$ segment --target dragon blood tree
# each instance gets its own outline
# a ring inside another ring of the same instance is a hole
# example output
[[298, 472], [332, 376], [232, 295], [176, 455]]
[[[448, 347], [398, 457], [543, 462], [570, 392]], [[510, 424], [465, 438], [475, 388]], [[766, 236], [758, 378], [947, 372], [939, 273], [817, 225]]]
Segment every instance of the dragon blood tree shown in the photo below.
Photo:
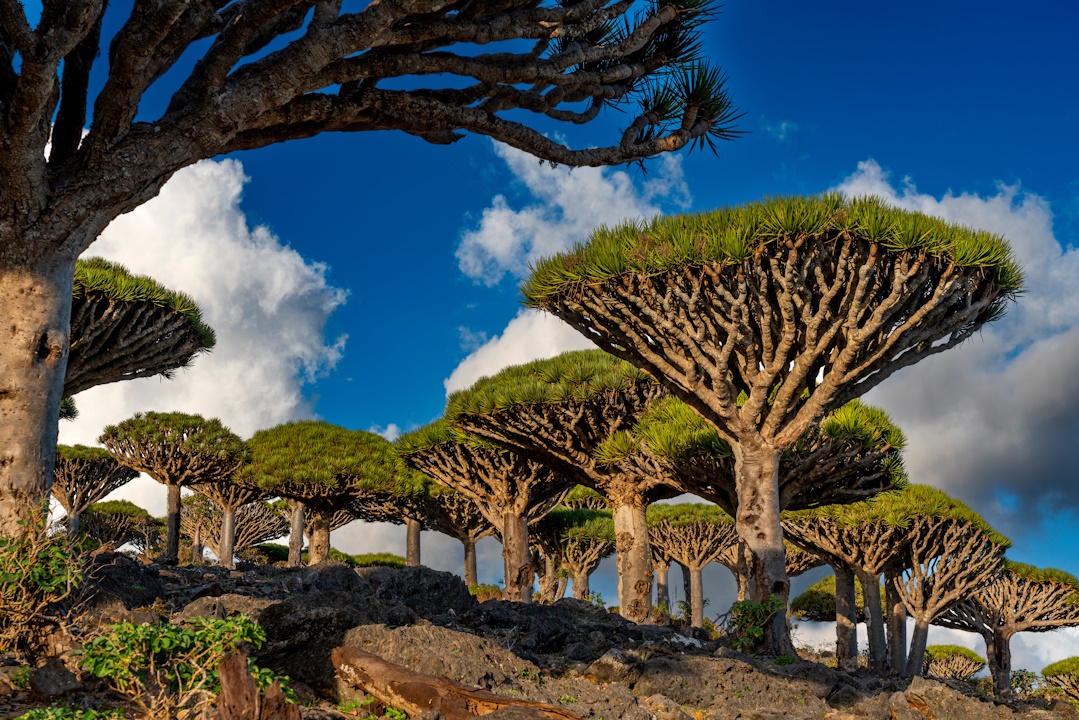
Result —
[[1075, 702], [1079, 702], [1079, 656], [1073, 656], [1046, 666], [1042, 671], [1042, 676], [1047, 683], [1063, 692], [1067, 698]]
[[[1003, 554], [1011, 542], [990, 527], [981, 516], [962, 503], [933, 488], [922, 486], [911, 486], [900, 494], [900, 502], [891, 508], [893, 516], [906, 516], [904, 550], [901, 565], [902, 570], [891, 582], [915, 622], [904, 674], [911, 676], [919, 674], [923, 666], [928, 628], [952, 606], [995, 578], [1003, 566]], [[898, 663], [893, 663], [893, 670], [898, 671]], [[898, 657], [893, 646], [893, 659]]]
[[[763, 603], [771, 593], [788, 600], [790, 582], [785, 575], [780, 514], [784, 508], [779, 482], [783, 456], [819, 419], [876, 386], [895, 371], [962, 343], [984, 324], [1000, 316], [1022, 285], [1021, 271], [1003, 238], [955, 226], [919, 214], [890, 208], [874, 197], [848, 200], [835, 193], [811, 198], [776, 198], [732, 208], [601, 228], [571, 250], [538, 262], [522, 290], [527, 305], [554, 313], [603, 348], [649, 373], [708, 422], [732, 448], [734, 472], [731, 493], [737, 501], [736, 524], [748, 550], [751, 600]], [[779, 617], [771, 630], [773, 650], [789, 652], [792, 645]]]
[[[310, 543], [309, 527], [305, 522], [305, 512], [303, 502], [286, 498], [279, 498], [269, 503], [270, 507], [286, 522], [286, 530], [289, 536], [288, 554], [286, 563], [286, 567], [300, 567], [302, 563], [302, 555], [305, 539]], [[328, 519], [330, 533], [358, 519], [347, 509], [341, 509], [332, 513]]]
[[377, 434], [356, 430], [350, 430], [321, 421], [299, 421], [286, 423], [257, 432], [247, 441], [248, 461], [241, 470], [244, 482], [257, 484], [265, 494], [300, 501], [304, 506], [310, 531], [309, 564], [317, 564], [329, 558], [330, 522], [335, 512], [348, 509], [355, 494], [394, 486], [400, 465], [389, 443]]
[[406, 463], [434, 481], [471, 499], [487, 520], [502, 536], [506, 600], [531, 602], [533, 571], [529, 554], [529, 523], [545, 515], [563, 498], [573, 482], [546, 466], [462, 432], [441, 419], [397, 439], [397, 450]]
[[155, 525], [154, 520], [146, 510], [126, 500], [116, 500], [95, 503], [84, 509], [83, 514], [82, 531], [104, 547], [115, 548], [137, 539], [147, 526]]
[[702, 571], [705, 566], [716, 560], [723, 551], [739, 542], [733, 519], [714, 504], [656, 504], [648, 507], [648, 518], [651, 543], [662, 547], [666, 555], [690, 570], [690, 584], [687, 594], [690, 598], [693, 627], [702, 627], [704, 618], [704, 603], [702, 581]]
[[545, 555], [556, 560], [557, 569], [563, 570], [572, 582], [573, 598], [587, 600], [590, 593], [589, 577], [604, 558], [611, 555], [615, 548], [615, 535], [611, 511], [582, 508], [560, 508], [553, 510], [533, 525], [532, 532]]
[[57, 445], [57, 458], [51, 490], [53, 496], [63, 508], [67, 516], [67, 531], [72, 537], [78, 533], [81, 513], [88, 507], [137, 477], [138, 472], [119, 464], [107, 450], [79, 445], [71, 446]]
[[77, 261], [75, 268], [70, 333], [70, 349], [64, 380], [63, 395], [67, 397], [95, 386], [113, 382], [157, 375], [168, 377], [177, 369], [188, 366], [199, 353], [208, 352], [215, 344], [214, 331], [202, 321], [200, 308], [185, 294], [168, 290], [149, 277], [131, 274], [121, 265], [98, 258]]
[[192, 490], [210, 499], [221, 511], [221, 518], [222, 525], [218, 534], [219, 539], [215, 546], [219, 564], [231, 570], [234, 566], [234, 558], [237, 530], [237, 512], [239, 508], [252, 504], [261, 499], [264, 495], [262, 490], [239, 472], [233, 471], [230, 475], [206, 482], [193, 485]]
[[466, 586], [472, 587], [478, 584], [476, 545], [479, 540], [495, 532], [495, 528], [471, 498], [466, 495], [431, 481], [427, 487], [427, 492], [421, 497], [424, 527], [457, 539], [462, 543]]
[[[814, 622], [833, 622], [837, 620], [837, 579], [835, 575], [828, 575], [807, 588], [804, 592], [792, 600], [790, 607], [793, 615]], [[853, 614], [851, 618], [852, 623], [866, 622], [863, 591], [859, 581], [856, 576], [853, 581], [854, 591], [853, 600], [849, 601]]]
[[576, 485], [566, 494], [561, 503], [565, 507], [573, 509], [607, 510], [608, 508], [606, 497], [587, 486], [583, 485]]
[[977, 633], [985, 640], [988, 664], [996, 696], [1006, 696], [1011, 693], [1011, 639], [1017, 632], [1048, 632], [1059, 628], [1079, 625], [1079, 581], [1071, 574], [1052, 568], [1043, 569], [1005, 559], [1001, 571], [987, 582], [972, 589], [942, 615], [934, 620], [935, 625]]
[[932, 645], [926, 647], [922, 675], [946, 679], [969, 680], [986, 666], [986, 662], [975, 652], [965, 647], [953, 645]]
[[[241, 555], [244, 551], [283, 536], [288, 530], [288, 523], [271, 504], [260, 499], [237, 507], [234, 511], [234, 533], [232, 551], [235, 555]], [[219, 560], [227, 556], [223, 535], [225, 510], [219, 502], [205, 495], [195, 494], [181, 500], [181, 526], [185, 535], [191, 538], [201, 538], [201, 543], [213, 549]]]
[[620, 615], [636, 623], [647, 622], [651, 617], [652, 571], [646, 512], [649, 503], [679, 494], [683, 491], [660, 477], [637, 473], [603, 461], [596, 451], [611, 435], [629, 428], [649, 403], [663, 392], [652, 378], [601, 350], [568, 352], [553, 358], [507, 368], [492, 377], [482, 378], [471, 388], [449, 396], [445, 419], [471, 434], [542, 463], [579, 484], [586, 484], [606, 496], [615, 524]]
[[242, 462], [244, 443], [216, 418], [207, 419], [194, 414], [149, 412], [139, 413], [117, 425], [106, 427], [99, 440], [120, 464], [147, 475], [167, 487], [167, 529], [164, 559], [174, 561], [178, 559], [180, 527], [180, 487], [197, 485], [230, 476]]
[[815, 553], [805, 551], [794, 544], [789, 542], [785, 542], [785, 566], [788, 576], [792, 578], [800, 575], [812, 569], [826, 564], [824, 559]]
[[670, 613], [671, 605], [671, 598], [669, 580], [669, 573], [671, 565], [674, 561], [665, 551], [663, 547], [651, 541], [650, 536], [650, 550], [652, 554], [652, 563], [655, 575], [656, 597], [655, 606], [665, 612]]

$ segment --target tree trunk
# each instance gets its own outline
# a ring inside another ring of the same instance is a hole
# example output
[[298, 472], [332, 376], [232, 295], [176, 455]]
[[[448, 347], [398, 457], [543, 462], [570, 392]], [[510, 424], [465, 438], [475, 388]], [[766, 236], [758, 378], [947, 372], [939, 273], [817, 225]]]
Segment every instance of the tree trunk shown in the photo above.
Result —
[[330, 521], [332, 513], [313, 510], [308, 511], [309, 518], [310, 536], [308, 552], [308, 565], [313, 566], [328, 559], [330, 546]]
[[858, 576], [863, 592], [863, 601], [869, 644], [869, 668], [873, 673], [880, 674], [886, 672], [888, 654], [887, 650], [885, 624], [882, 612], [879, 577], [868, 573], [859, 572]]
[[201, 536], [201, 526], [196, 526], [192, 540], [191, 557], [192, 563], [197, 563], [201, 561], [203, 557], [203, 546]]
[[671, 610], [668, 586], [668, 582], [669, 564], [666, 565], [660, 564], [655, 566], [656, 580], [656, 605], [669, 614]]
[[836, 579], [836, 612], [837, 622], [836, 627], [837, 645], [836, 650], [837, 664], [840, 669], [851, 671], [856, 670], [858, 662], [856, 593], [853, 572], [848, 568], [836, 564], [833, 568]]
[[289, 551], [287, 563], [287, 567], [300, 567], [302, 563], [302, 551], [304, 542], [305, 510], [303, 502], [292, 500], [291, 505], [291, 510], [289, 544]]
[[738, 573], [737, 576], [738, 593], [737, 598], [739, 602], [743, 601], [747, 598], [748, 590], [748, 576], [744, 573]]
[[908, 655], [905, 674], [910, 677], [920, 675], [924, 661], [929, 622], [919, 617], [915, 619], [915, 625], [911, 640], [910, 650]]
[[[24, 526], [19, 524], [32, 510], [48, 500], [54, 470], [60, 406], [69, 351], [70, 318], [75, 260], [44, 262], [34, 256], [34, 269], [21, 266], [0, 268], [0, 365], [4, 370], [0, 382], [0, 537], [21, 535]], [[16, 242], [15, 238], [3, 237], [0, 242], [5, 247]]]
[[688, 566], [678, 563], [681, 571], [683, 583], [683, 600], [688, 605], [690, 601], [691, 589], [691, 575]]
[[464, 563], [465, 581], [467, 587], [475, 587], [478, 583], [476, 544], [475, 540], [469, 538], [462, 541], [464, 548]]
[[[767, 603], [770, 596], [776, 595], [785, 609], [789, 604], [790, 582], [786, 572], [782, 528], [780, 522], [780, 506], [778, 476], [781, 452], [766, 446], [754, 446], [749, 443], [736, 443], [733, 448], [735, 459], [735, 479], [738, 501], [736, 524], [739, 537], [745, 545], [748, 580], [747, 586], [748, 598], [758, 604]], [[795, 654], [791, 640], [785, 611], [779, 611], [764, 629], [766, 634], [758, 648], [768, 654]]]
[[704, 605], [702, 581], [702, 570], [698, 567], [690, 569], [690, 591], [692, 618], [691, 623], [693, 627], [702, 627], [704, 616]]
[[1000, 697], [1010, 697], [1012, 693], [1010, 678], [1011, 661], [1010, 650], [1010, 635], [998, 629], [996, 631], [982, 636], [986, 643], [986, 654], [989, 671], [993, 682], [994, 694]]
[[504, 596], [506, 600], [528, 603], [532, 602], [532, 591], [533, 569], [530, 563], [528, 532], [528, 521], [526, 517], [518, 517], [511, 512], [504, 514], [503, 526]]
[[619, 615], [631, 621], [640, 624], [651, 622], [652, 575], [651, 554], [646, 516], [646, 506], [612, 503], [616, 544], [618, 576]]
[[552, 604], [556, 599], [558, 581], [557, 574], [557, 568], [552, 558], [543, 558], [544, 568], [544, 577], [542, 585], [542, 602], [546, 604]]
[[227, 506], [223, 508], [223, 515], [221, 535], [221, 540], [218, 555], [218, 564], [229, 569], [234, 569], [235, 524], [236, 508]]
[[573, 585], [573, 598], [581, 600], [587, 600], [590, 593], [589, 582], [589, 573], [581, 571], [574, 573], [572, 581]]
[[422, 528], [422, 523], [418, 520], [411, 518], [406, 518], [406, 566], [411, 567], [416, 567], [421, 564], [420, 553], [420, 535]]
[[179, 555], [181, 494], [179, 485], [171, 484], [167, 486], [167, 514], [166, 525], [167, 529], [166, 540], [166, 548], [161, 560], [167, 562], [177, 562]]
[[67, 518], [67, 533], [69, 537], [74, 537], [78, 534], [80, 526], [80, 512], [69, 512]]
[[568, 584], [568, 578], [564, 574], [558, 578], [558, 585], [555, 600], [564, 599]]
[[889, 664], [892, 674], [901, 674], [905, 673], [907, 644], [906, 629], [907, 612], [900, 593], [896, 583], [898, 573], [888, 570], [884, 572], [885, 582], [885, 598], [888, 612], [887, 621], [887, 641], [889, 652]]

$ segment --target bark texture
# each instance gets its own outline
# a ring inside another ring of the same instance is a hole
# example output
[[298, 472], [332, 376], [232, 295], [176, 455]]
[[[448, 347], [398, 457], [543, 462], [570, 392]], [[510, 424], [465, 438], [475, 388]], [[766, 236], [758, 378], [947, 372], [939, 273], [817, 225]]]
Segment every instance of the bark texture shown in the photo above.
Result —
[[414, 518], [407, 518], [406, 523], [406, 566], [413, 567], [421, 566], [421, 551], [420, 544], [422, 525], [420, 521]]
[[861, 585], [863, 594], [863, 609], [866, 620], [870, 660], [870, 670], [878, 674], [883, 674], [887, 668], [888, 653], [885, 621], [882, 611], [882, 600], [880, 590], [880, 576], [858, 571], [857, 576]]
[[176, 484], [169, 484], [167, 488], [166, 544], [162, 559], [166, 561], [177, 561], [179, 553], [180, 521], [181, 507], [181, 487]]
[[289, 525], [289, 551], [287, 563], [287, 567], [300, 567], [302, 563], [302, 550], [304, 541], [305, 511], [303, 503], [297, 500], [293, 500], [288, 502], [290, 510]]
[[504, 599], [511, 601], [528, 603], [532, 602], [533, 569], [529, 549], [528, 518], [507, 513], [504, 517], [502, 523], [503, 556], [504, 560]]
[[470, 539], [462, 541], [463, 547], [463, 561], [465, 573], [465, 581], [467, 586], [471, 588], [478, 584], [477, 556], [476, 551], [476, 542]]
[[887, 569], [884, 575], [885, 599], [887, 611], [887, 642], [889, 654], [889, 667], [892, 673], [901, 674], [905, 671], [907, 648], [907, 612], [898, 588], [898, 580], [900, 573], [893, 569]]
[[858, 664], [857, 617], [854, 573], [844, 565], [833, 565], [836, 581], [836, 626], [837, 640], [836, 653], [837, 663], [840, 668], [850, 671], [856, 670]]
[[615, 529], [618, 575], [619, 614], [631, 621], [640, 624], [651, 622], [652, 570], [646, 509], [644, 505], [612, 504]]
[[330, 513], [312, 509], [309, 513], [309, 532], [308, 565], [312, 566], [325, 561], [329, 557], [331, 525], [330, 521], [331, 517]]
[[656, 578], [656, 605], [665, 609], [669, 613], [671, 608], [670, 603], [670, 596], [668, 588], [668, 583], [669, 563], [657, 563], [653, 556], [653, 563], [655, 568]]

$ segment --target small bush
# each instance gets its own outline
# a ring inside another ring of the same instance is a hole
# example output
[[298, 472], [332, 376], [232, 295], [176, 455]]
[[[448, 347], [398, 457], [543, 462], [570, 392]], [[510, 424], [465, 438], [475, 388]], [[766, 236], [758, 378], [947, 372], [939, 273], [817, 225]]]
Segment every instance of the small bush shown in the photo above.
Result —
[[931, 645], [926, 648], [923, 666], [923, 674], [934, 677], [962, 680], [969, 680], [983, 668], [986, 664], [982, 657], [975, 652], [965, 647], [953, 645]]
[[777, 595], [770, 595], [765, 603], [759, 604], [750, 600], [746, 600], [735, 603], [730, 610], [727, 626], [728, 635], [731, 639], [732, 647], [741, 652], [750, 652], [764, 639], [766, 625], [776, 614], [785, 610], [785, 604]]
[[376, 553], [359, 554], [351, 556], [352, 564], [356, 567], [364, 567], [381, 566], [397, 568], [401, 568], [405, 567], [405, 558], [388, 552]]
[[[1075, 656], [1048, 665], [1042, 670], [1042, 675], [1046, 684], [1062, 693], [1074, 702], [1079, 702], [1079, 656]], [[1013, 671], [1013, 689], [1015, 685], [1015, 675]]]
[[122, 720], [124, 716], [123, 712], [119, 710], [96, 711], [58, 706], [33, 709], [22, 715], [18, 716], [15, 720]]
[[481, 603], [493, 599], [497, 600], [502, 598], [502, 590], [498, 585], [482, 584], [478, 584], [468, 588], [469, 593], [476, 597], [477, 601]]

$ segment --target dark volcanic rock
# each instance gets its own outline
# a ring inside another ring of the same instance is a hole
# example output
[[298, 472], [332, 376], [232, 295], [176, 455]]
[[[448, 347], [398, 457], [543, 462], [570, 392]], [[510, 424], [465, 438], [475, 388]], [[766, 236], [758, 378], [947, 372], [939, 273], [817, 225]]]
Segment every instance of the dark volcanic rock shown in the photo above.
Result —
[[157, 568], [140, 564], [123, 554], [103, 553], [93, 558], [86, 572], [87, 582], [78, 596], [84, 610], [93, 615], [102, 607], [121, 605], [128, 610], [147, 606], [164, 597], [167, 590]]
[[42, 666], [31, 671], [28, 680], [29, 688], [40, 697], [50, 700], [74, 691], [81, 690], [83, 686], [71, 671], [57, 658], [52, 658]]
[[642, 674], [641, 662], [635, 658], [629, 657], [617, 648], [612, 648], [588, 667], [584, 674], [601, 685], [615, 682], [632, 686]]
[[459, 616], [477, 607], [478, 603], [459, 576], [448, 572], [441, 572], [420, 566], [403, 568], [385, 572], [381, 577], [374, 597], [385, 605], [405, 605], [421, 616], [431, 618], [448, 614]]

